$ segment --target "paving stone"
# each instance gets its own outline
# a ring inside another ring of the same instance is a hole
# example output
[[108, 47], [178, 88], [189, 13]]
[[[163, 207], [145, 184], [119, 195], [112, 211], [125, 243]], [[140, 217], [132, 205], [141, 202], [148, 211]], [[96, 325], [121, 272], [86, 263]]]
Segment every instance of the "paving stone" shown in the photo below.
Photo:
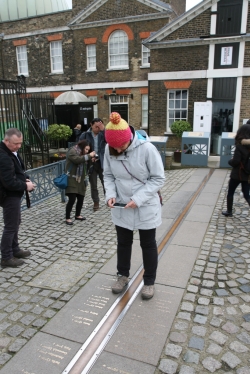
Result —
[[190, 321], [191, 319], [191, 314], [186, 312], [179, 312], [177, 316], [178, 318]]
[[36, 318], [36, 316], [32, 315], [27, 315], [21, 319], [20, 322], [21, 322], [25, 325], [30, 325]]
[[37, 332], [37, 330], [32, 328], [29, 328], [22, 333], [22, 337], [29, 339]]
[[172, 357], [179, 358], [180, 355], [182, 351], [182, 347], [174, 344], [167, 344], [165, 351], [165, 354]]
[[180, 369], [179, 374], [195, 374], [195, 369], [191, 367], [184, 365], [182, 365]]
[[198, 299], [198, 304], [207, 306], [208, 304], [209, 306], [210, 300], [211, 299], [201, 297], [199, 298]]
[[224, 345], [225, 343], [228, 339], [228, 337], [220, 332], [218, 331], [214, 331], [209, 337], [210, 339], [215, 341], [217, 343], [221, 345]]
[[192, 336], [189, 341], [188, 346], [190, 348], [198, 349], [199, 350], [203, 350], [204, 346], [204, 339], [193, 336]]
[[187, 339], [187, 335], [185, 333], [173, 332], [172, 332], [169, 337], [169, 339], [173, 342], [180, 343], [184, 343]]
[[250, 367], [248, 366], [249, 367], [244, 367], [237, 369], [236, 374], [250, 374]]
[[224, 315], [224, 312], [222, 308], [220, 307], [214, 307], [213, 310], [213, 314], [216, 315]]
[[244, 345], [237, 341], [233, 341], [229, 346], [231, 350], [232, 350], [238, 353], [244, 353], [250, 350]]
[[240, 289], [241, 290], [246, 293], [249, 293], [250, 291], [250, 285], [244, 285], [239, 287]]
[[0, 340], [0, 349], [4, 349], [5, 348], [10, 344], [11, 340], [11, 338], [5, 337], [1, 337]]
[[194, 320], [195, 323], [205, 324], [207, 321], [207, 317], [197, 314], [196, 313]]
[[197, 335], [201, 336], [205, 336], [206, 334], [207, 329], [205, 327], [199, 326], [193, 326], [192, 328], [192, 332]]
[[250, 336], [247, 332], [243, 331], [241, 334], [237, 335], [237, 338], [241, 341], [247, 344], [250, 344]]
[[188, 363], [193, 363], [198, 364], [199, 362], [199, 360], [200, 354], [197, 353], [193, 351], [187, 350], [187, 351], [183, 357], [183, 360]]
[[227, 291], [223, 289], [216, 289], [215, 291], [218, 296], [228, 296], [229, 295]]
[[244, 322], [244, 324], [243, 322], [241, 326], [246, 330], [250, 332], [250, 322]]
[[236, 356], [230, 352], [228, 352], [222, 356], [221, 359], [224, 362], [231, 368], [233, 369], [242, 362], [241, 361], [237, 356]]
[[227, 323], [222, 326], [222, 329], [230, 334], [234, 334], [238, 332], [239, 331], [239, 327], [238, 327], [234, 324], [228, 321]]
[[212, 373], [221, 368], [222, 364], [218, 361], [211, 357], [206, 357], [208, 358], [205, 358], [202, 362], [203, 367], [209, 371], [212, 372]]
[[239, 299], [236, 297], [228, 297], [227, 299], [230, 303], [234, 305], [235, 304], [239, 304]]
[[210, 323], [212, 326], [219, 327], [223, 321], [222, 319], [215, 317], [213, 317], [211, 321], [210, 322]]
[[250, 306], [245, 304], [241, 305], [238, 307], [241, 309], [242, 313], [247, 314], [245, 313], [250, 313]]
[[190, 312], [194, 310], [194, 307], [192, 303], [184, 302], [181, 304], [181, 310], [188, 311]]
[[9, 346], [8, 351], [12, 353], [16, 353], [17, 352], [26, 344], [27, 340], [25, 339], [16, 339], [14, 343]]
[[204, 315], [208, 315], [209, 311], [209, 308], [205, 306], [197, 306], [195, 310], [196, 313], [199, 314]]
[[249, 322], [250, 320], [250, 312], [249, 314], [243, 315], [244, 320], [247, 322]]
[[177, 370], [178, 366], [179, 365], [175, 362], [171, 360], [167, 359], [162, 359], [160, 362], [159, 368], [163, 373], [170, 374], [175, 374]]
[[215, 305], [219, 305], [223, 306], [224, 304], [224, 299], [222, 298], [215, 297], [213, 298], [213, 302]]
[[6, 353], [2, 353], [1, 355], [0, 353], [0, 365], [4, 365], [6, 362], [12, 358], [12, 356]]
[[207, 349], [206, 352], [210, 353], [208, 354], [219, 355], [222, 350], [222, 349], [223, 348], [218, 345], [214, 343], [211, 343]]

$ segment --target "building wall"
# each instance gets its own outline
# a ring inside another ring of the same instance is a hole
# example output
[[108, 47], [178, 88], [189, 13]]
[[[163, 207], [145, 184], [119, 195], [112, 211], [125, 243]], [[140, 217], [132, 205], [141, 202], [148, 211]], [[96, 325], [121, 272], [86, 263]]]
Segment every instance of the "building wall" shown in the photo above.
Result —
[[208, 36], [210, 35], [210, 31], [211, 15], [210, 9], [207, 10], [183, 25], [173, 32], [166, 37], [163, 41], [170, 40], [187, 39], [192, 38], [196, 38], [202, 36]]
[[241, 124], [243, 123], [243, 119], [248, 119], [250, 118], [249, 101], [249, 93], [250, 81], [250, 77], [243, 77], [242, 89], [241, 100], [240, 120], [239, 124]]
[[209, 46], [195, 46], [191, 47], [167, 48], [155, 50], [151, 50], [151, 72], [159, 72], [163, 71], [165, 72], [201, 70], [206, 70], [208, 67], [209, 50]]
[[66, 26], [69, 21], [71, 20], [72, 16], [72, 10], [67, 10], [67, 11], [49, 14], [48, 15], [40, 16], [34, 18], [30, 18], [20, 19], [16, 21], [9, 22], [5, 22], [1, 23], [1, 32], [5, 34], [5, 35], [9, 35], [18, 33], [31, 32], [38, 30], [42, 30], [55, 27], [61, 27]]

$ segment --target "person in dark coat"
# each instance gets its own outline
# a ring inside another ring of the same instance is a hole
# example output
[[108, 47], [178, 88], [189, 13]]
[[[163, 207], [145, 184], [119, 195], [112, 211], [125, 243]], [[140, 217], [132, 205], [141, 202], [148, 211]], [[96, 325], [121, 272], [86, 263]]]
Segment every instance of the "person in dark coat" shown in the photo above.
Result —
[[81, 124], [77, 124], [73, 131], [74, 133], [75, 138], [74, 141], [77, 142], [78, 142], [80, 137], [82, 133], [81, 128], [82, 127]]
[[99, 194], [97, 186], [97, 180], [98, 176], [103, 186], [104, 194], [105, 192], [103, 178], [103, 164], [106, 142], [104, 134], [104, 126], [102, 120], [99, 118], [94, 118], [91, 122], [91, 128], [80, 136], [80, 140], [84, 139], [88, 140], [91, 146], [91, 149], [95, 151], [98, 156], [92, 160], [89, 164], [89, 178], [91, 189], [91, 196], [94, 203], [93, 210], [96, 211], [99, 209]]
[[66, 206], [66, 225], [74, 225], [70, 217], [73, 206], [76, 200], [77, 200], [75, 216], [75, 220], [79, 220], [82, 221], [86, 219], [85, 217], [81, 216], [81, 211], [83, 204], [86, 189], [87, 161], [95, 156], [95, 151], [89, 153], [90, 149], [90, 146], [87, 140], [83, 140], [78, 142], [78, 144], [69, 149], [67, 153], [65, 169], [69, 174], [68, 179], [68, 186], [65, 191], [65, 193], [69, 199]]
[[21, 220], [21, 199], [25, 191], [32, 191], [35, 189], [35, 185], [30, 181], [25, 173], [23, 162], [17, 152], [22, 145], [23, 139], [22, 133], [17, 128], [10, 128], [5, 133], [4, 139], [0, 144], [0, 198], [3, 209], [4, 228], [1, 241], [1, 267], [18, 267], [24, 263], [23, 258], [30, 256], [31, 252], [27, 250], [20, 249], [18, 239], [18, 233]]
[[233, 168], [231, 172], [230, 177], [228, 188], [227, 199], [227, 210], [222, 212], [223, 216], [232, 217], [233, 213], [232, 211], [233, 207], [233, 199], [235, 191], [239, 184], [241, 184], [242, 192], [245, 199], [250, 207], [249, 186], [249, 175], [244, 170], [243, 165], [245, 165], [247, 160], [249, 156], [250, 148], [250, 144], [247, 144], [243, 141], [250, 139], [250, 124], [245, 124], [240, 127], [237, 132], [235, 139], [235, 151], [232, 159], [228, 161], [229, 165]]

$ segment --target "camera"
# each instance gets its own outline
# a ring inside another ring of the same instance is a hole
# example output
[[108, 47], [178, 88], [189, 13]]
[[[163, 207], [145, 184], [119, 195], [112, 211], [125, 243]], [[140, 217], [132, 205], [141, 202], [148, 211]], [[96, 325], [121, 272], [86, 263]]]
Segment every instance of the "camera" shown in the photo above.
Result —
[[98, 160], [99, 159], [99, 155], [97, 154], [95, 154], [95, 159]]

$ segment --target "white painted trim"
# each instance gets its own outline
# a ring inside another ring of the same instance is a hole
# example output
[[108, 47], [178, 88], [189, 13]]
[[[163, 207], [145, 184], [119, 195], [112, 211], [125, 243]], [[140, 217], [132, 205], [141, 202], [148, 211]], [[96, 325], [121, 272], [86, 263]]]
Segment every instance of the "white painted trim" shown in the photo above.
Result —
[[248, 6], [248, 4], [249, 0], [243, 0], [242, 12], [241, 27], [241, 33], [243, 34], [247, 32], [247, 25], [248, 9], [249, 4]]
[[32, 32], [19, 33], [7, 35], [4, 36], [3, 40], [9, 40], [21, 38], [32, 36], [47, 34], [51, 34], [56, 33], [67, 31], [71, 31], [72, 30], [68, 27], [59, 27], [57, 28], [49, 28], [40, 30], [30, 31]]
[[220, 69], [202, 70], [186, 71], [166, 72], [148, 73], [148, 81], [166, 80], [170, 80], [191, 79], [201, 79], [218, 78], [237, 77], [250, 76], [250, 67], [244, 68], [239, 67], [234, 69]]
[[187, 71], [165, 72], [149, 73], [148, 75], [148, 79], [149, 81], [158, 80], [169, 80], [188, 79], [202, 79], [206, 78], [206, 70], [196, 70], [194, 71]]
[[[113, 89], [114, 85], [114, 82], [107, 82], [105, 83], [101, 83], [81, 84], [65, 85], [57, 86], [35, 87], [28, 87], [27, 89], [27, 93], [45, 92], [49, 92], [70, 91], [72, 86], [74, 90], [86, 90], [101, 89], [99, 90], [106, 89]], [[116, 89], [119, 88], [129, 88], [148, 87], [148, 81], [139, 81], [135, 82], [128, 81], [124, 82], [115, 82], [115, 85]]]
[[213, 82], [213, 79], [209, 78], [207, 81], [207, 98], [212, 99]]
[[240, 116], [241, 98], [242, 88], [242, 84], [243, 80], [242, 77], [238, 77], [237, 81], [236, 90], [236, 95], [234, 111], [234, 115], [233, 128], [232, 132], [237, 132], [238, 128], [239, 130]]
[[216, 12], [217, 10], [217, 1], [213, 3], [211, 9], [212, 12]]
[[216, 33], [216, 26], [217, 18], [217, 14], [212, 14], [211, 17], [210, 33], [210, 35], [215, 35]]
[[240, 42], [239, 47], [239, 53], [238, 64], [238, 68], [244, 68], [244, 63], [245, 47], [245, 41], [241, 41], [243, 42]]
[[209, 47], [209, 57], [208, 66], [208, 70], [212, 70], [214, 66], [214, 59], [215, 49], [215, 45], [213, 44], [212, 43]]

